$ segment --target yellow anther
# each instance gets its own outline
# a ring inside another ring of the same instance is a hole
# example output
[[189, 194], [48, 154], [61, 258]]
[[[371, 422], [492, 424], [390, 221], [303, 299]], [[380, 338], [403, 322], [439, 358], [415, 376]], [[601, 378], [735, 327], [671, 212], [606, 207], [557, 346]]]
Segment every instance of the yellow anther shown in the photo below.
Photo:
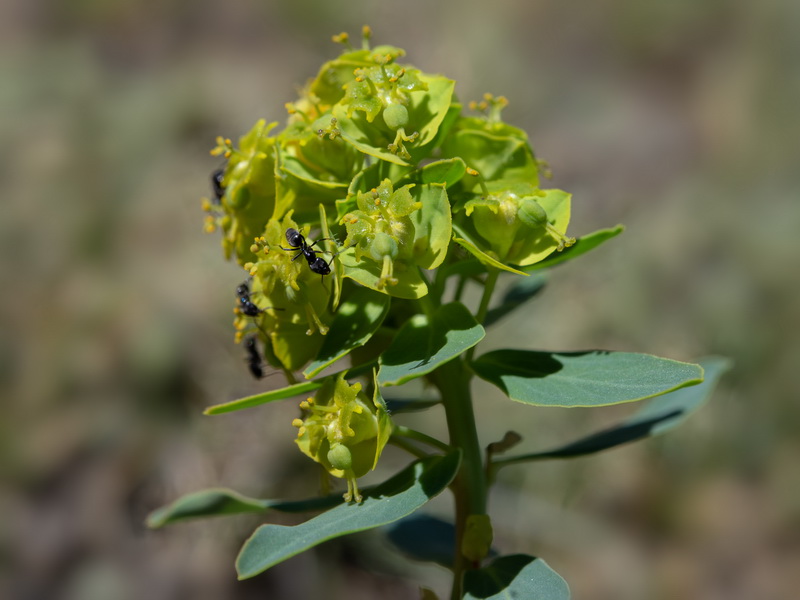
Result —
[[292, 422], [292, 426], [299, 428], [303, 426], [303, 420], [299, 418], [295, 418]]
[[377, 197], [374, 201], [374, 205], [377, 206], [379, 206], [381, 204], [381, 200], [378, 198]]
[[257, 253], [259, 250], [259, 246], [256, 244], [254, 244], [250, 246], [250, 251], [253, 253]]
[[288, 102], [284, 104], [287, 111], [290, 115], [296, 114], [297, 111], [295, 107], [292, 103]]
[[270, 250], [269, 247], [265, 247], [264, 246], [263, 251], [265, 255], [269, 254]]
[[468, 167], [466, 169], [466, 173], [472, 176], [478, 176], [481, 174], [476, 170], [472, 168]]
[[246, 270], [250, 270], [254, 265], [254, 263], [252, 262], [248, 262], [244, 264], [243, 267]]
[[368, 25], [364, 25], [362, 28], [362, 37], [369, 39], [371, 37], [372, 33], [371, 27]]
[[494, 98], [492, 94], [487, 92], [483, 94], [483, 98], [488, 102], [492, 101]]
[[298, 436], [300, 437], [304, 436], [306, 432], [306, 428], [303, 426], [304, 427], [300, 427], [298, 431]]
[[478, 104], [475, 100], [471, 101], [468, 104], [469, 109], [474, 111], [478, 109]]
[[225, 138], [225, 140], [224, 141], [226, 146], [231, 146], [232, 144], [232, 140], [229, 138]]
[[347, 44], [349, 40], [349, 36], [346, 32], [342, 32], [342, 33], [332, 36], [332, 41], [336, 43], [345, 44]]
[[357, 76], [355, 79], [356, 82], [360, 82], [359, 83], [364, 81], [364, 77], [362, 76]]
[[249, 273], [251, 276], [255, 276], [257, 274], [257, 270], [258, 271], [256, 266], [253, 266], [249, 271]]
[[352, 217], [350, 220], [350, 223], [353, 224], [357, 223], [360, 220], [356, 217]]
[[212, 223], [206, 223], [203, 228], [205, 233], [212, 233], [216, 230], [216, 226]]
[[203, 211], [208, 213], [211, 209], [211, 204], [209, 200], [209, 199], [205, 197], [201, 199], [201, 206]]
[[487, 102], [483, 101], [481, 101], [478, 105], [479, 109], [483, 111], [487, 110], [489, 105], [488, 104]]
[[241, 343], [242, 340], [244, 335], [242, 331], [236, 331], [234, 337], [234, 342], [237, 344]]

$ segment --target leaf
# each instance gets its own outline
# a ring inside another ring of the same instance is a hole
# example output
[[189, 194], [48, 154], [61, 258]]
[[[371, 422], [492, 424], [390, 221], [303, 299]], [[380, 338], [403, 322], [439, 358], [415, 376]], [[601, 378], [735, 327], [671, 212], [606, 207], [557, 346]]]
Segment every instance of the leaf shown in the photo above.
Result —
[[548, 277], [544, 274], [537, 274], [528, 278], [520, 280], [509, 288], [504, 295], [500, 305], [489, 310], [484, 321], [483, 325], [488, 326], [493, 324], [507, 315], [541, 292], [547, 282]]
[[523, 271], [529, 272], [540, 269], [549, 268], [561, 263], [575, 258], [590, 251], [623, 232], [625, 228], [621, 224], [612, 228], [602, 229], [581, 237], [576, 240], [575, 244], [559, 252], [554, 252], [542, 261], [522, 268]]
[[[249, 408], [263, 404], [307, 394], [320, 388], [327, 379], [336, 377], [342, 372], [338, 372], [315, 380], [295, 384], [282, 388], [265, 392], [242, 398], [229, 402], [211, 406], [205, 409], [203, 415], [217, 415]], [[347, 377], [353, 378], [371, 370], [376, 362], [372, 361], [345, 370]]]
[[604, 406], [641, 400], [700, 383], [704, 379], [701, 366], [643, 354], [601, 351], [567, 352], [563, 353], [516, 350], [496, 350], [483, 355], [472, 363], [473, 370], [482, 378], [496, 385], [515, 401], [539, 406], [588, 407]]
[[485, 331], [464, 305], [458, 302], [453, 302], [439, 307], [434, 314], [431, 323], [425, 315], [417, 314], [403, 325], [388, 348], [382, 354], [379, 361], [381, 367], [378, 378], [381, 385], [398, 385], [431, 372], [444, 363], [456, 357], [479, 342], [485, 335]]
[[299, 525], [290, 527], [269, 524], [260, 526], [245, 543], [237, 557], [236, 568], [240, 579], [250, 578], [283, 561], [323, 542], [341, 536], [385, 525], [400, 519], [414, 512], [446, 488], [455, 476], [460, 464], [460, 451], [443, 456], [431, 456], [417, 461], [382, 484], [364, 494], [364, 499], [360, 504], [352, 503], [340, 505]]
[[704, 404], [712, 394], [720, 378], [730, 367], [730, 361], [719, 357], [710, 357], [699, 362], [705, 371], [705, 380], [697, 385], [672, 392], [652, 399], [627, 420], [615, 426], [555, 449], [504, 459], [498, 464], [511, 464], [525, 461], [552, 458], [570, 458], [594, 453], [648, 437], [661, 434], [679, 425]]
[[483, 264], [489, 267], [493, 267], [520, 275], [527, 275], [527, 273], [504, 264], [480, 249], [477, 243], [470, 233], [455, 223], [453, 225], [453, 240], [472, 254]]
[[343, 499], [341, 494], [332, 495], [296, 501], [261, 499], [250, 498], [225, 488], [216, 488], [190, 493], [165, 506], [154, 511], [147, 517], [147, 526], [154, 529], [185, 520], [196, 518], [228, 515], [271, 510], [291, 513], [324, 510], [342, 503]]
[[570, 600], [569, 588], [565, 580], [553, 570], [542, 559], [520, 554], [499, 557], [485, 568], [467, 571], [464, 576], [464, 600], [505, 600], [515, 598], [530, 600]]
[[395, 414], [409, 412], [415, 412], [428, 409], [441, 403], [441, 399], [427, 399], [391, 398], [386, 398], [385, 400], [389, 414]]
[[392, 275], [397, 281], [397, 285], [387, 285], [382, 289], [378, 289], [378, 283], [381, 277], [381, 265], [375, 261], [364, 257], [358, 262], [355, 257], [355, 248], [350, 248], [338, 254], [338, 259], [344, 267], [344, 275], [371, 289], [396, 297], [410, 299], [416, 299], [428, 294], [427, 284], [417, 268], [411, 267], [401, 271], [402, 264], [398, 261], [394, 263], [395, 267]]
[[444, 185], [440, 184], [425, 184], [412, 188], [412, 194], [415, 200], [422, 204], [421, 208], [411, 213], [410, 217], [414, 227], [414, 260], [416, 264], [425, 269], [433, 269], [439, 266], [445, 259], [452, 233], [452, 225], [450, 207]]
[[443, 159], [430, 163], [404, 177], [397, 185], [397, 187], [408, 183], [427, 184], [442, 184], [447, 188], [453, 185], [462, 179], [466, 172], [466, 165], [460, 157]]
[[436, 563], [448, 569], [452, 568], [455, 551], [455, 540], [456, 534], [454, 524], [432, 516], [417, 513], [401, 520], [387, 528], [386, 534], [389, 541], [400, 551], [415, 560]]
[[390, 297], [367, 288], [360, 288], [350, 295], [348, 299], [339, 308], [316, 358], [305, 370], [304, 374], [306, 378], [314, 377], [321, 371], [346, 355], [352, 350], [366, 343], [380, 326], [389, 311]]

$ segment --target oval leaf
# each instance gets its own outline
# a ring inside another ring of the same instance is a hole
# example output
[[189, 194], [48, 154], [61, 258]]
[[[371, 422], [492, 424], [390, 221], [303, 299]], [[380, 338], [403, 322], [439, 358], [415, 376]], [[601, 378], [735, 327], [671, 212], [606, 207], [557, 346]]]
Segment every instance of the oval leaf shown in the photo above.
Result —
[[316, 359], [305, 369], [304, 374], [306, 378], [314, 377], [324, 369], [346, 355], [352, 350], [366, 343], [380, 326], [389, 310], [390, 296], [376, 292], [367, 288], [362, 288], [355, 291], [339, 308], [335, 316]]
[[730, 361], [717, 357], [712, 357], [700, 361], [705, 377], [702, 383], [653, 398], [627, 420], [615, 426], [554, 449], [519, 456], [504, 458], [496, 462], [497, 466], [535, 460], [579, 457], [598, 452], [641, 439], [663, 433], [679, 425], [708, 400], [722, 374], [730, 368]]
[[563, 353], [516, 350], [498, 350], [483, 355], [472, 363], [473, 370], [482, 378], [496, 385], [514, 401], [540, 406], [579, 407], [604, 406], [641, 400], [700, 383], [704, 379], [701, 366], [643, 354], [602, 351], [571, 352]]
[[350, 503], [340, 505], [297, 526], [261, 525], [245, 543], [237, 557], [236, 566], [240, 580], [252, 577], [281, 562], [327, 540], [391, 523], [414, 512], [446, 488], [455, 476], [460, 464], [460, 452], [455, 452], [447, 455], [427, 457], [415, 462], [392, 478], [364, 494], [364, 499], [360, 504]]
[[439, 307], [434, 314], [431, 322], [423, 315], [417, 315], [404, 324], [397, 334], [389, 347], [381, 356], [379, 362], [381, 367], [378, 377], [380, 385], [398, 385], [431, 372], [442, 364], [456, 357], [479, 342], [485, 335], [485, 331], [464, 305], [458, 302], [453, 302]]
[[566, 581], [547, 565], [546, 561], [526, 555], [519, 554], [499, 557], [483, 569], [467, 571], [464, 577], [464, 600], [506, 600], [512, 598], [531, 600], [569, 600], [571, 596]]

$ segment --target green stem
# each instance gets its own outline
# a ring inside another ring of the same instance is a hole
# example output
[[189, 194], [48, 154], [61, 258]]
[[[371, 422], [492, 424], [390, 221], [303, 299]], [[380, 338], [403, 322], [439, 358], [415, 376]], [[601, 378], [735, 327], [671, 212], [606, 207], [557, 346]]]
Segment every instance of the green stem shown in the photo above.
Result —
[[395, 426], [391, 435], [415, 440], [436, 448], [446, 453], [450, 452], [454, 449], [447, 444], [439, 440], [421, 432], [402, 426]]
[[482, 515], [486, 513], [487, 489], [482, 453], [478, 438], [470, 391], [470, 373], [461, 359], [455, 359], [440, 367], [432, 376], [433, 382], [440, 391], [446, 414], [451, 446], [459, 448], [462, 453], [462, 461], [460, 469], [451, 487], [455, 497], [456, 513], [456, 550], [453, 567], [454, 577], [451, 599], [458, 599], [462, 598], [462, 582], [464, 572], [469, 568], [473, 567], [461, 553], [461, 547], [469, 515]]
[[[485, 320], [492, 294], [498, 279], [500, 272], [498, 269], [490, 269], [487, 276], [483, 293], [477, 314], [476, 315], [476, 321], [481, 324]], [[476, 346], [474, 346], [468, 350], [465, 356], [467, 363], [471, 360], [474, 354]]]

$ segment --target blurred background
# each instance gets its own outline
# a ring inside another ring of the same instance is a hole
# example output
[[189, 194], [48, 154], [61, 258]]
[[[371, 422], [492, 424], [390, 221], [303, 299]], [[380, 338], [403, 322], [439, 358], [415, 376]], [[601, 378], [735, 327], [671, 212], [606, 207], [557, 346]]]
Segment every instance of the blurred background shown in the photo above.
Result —
[[[255, 385], [246, 371], [242, 349], [232, 343], [231, 310], [242, 271], [223, 260], [217, 236], [203, 234], [200, 197], [209, 195], [208, 176], [220, 163], [207, 154], [217, 134], [238, 138], [259, 118], [284, 121], [283, 105], [338, 49], [329, 36], [371, 24], [376, 42], [406, 47], [408, 62], [455, 79], [461, 100], [478, 99], [486, 91], [510, 98], [505, 119], [529, 131], [534, 148], [553, 167], [553, 186], [573, 192], [573, 236], [624, 222], [628, 231], [599, 250], [553, 271], [547, 291], [490, 333], [485, 347], [500, 347], [512, 335], [519, 346], [552, 349], [602, 348], [652, 353], [686, 361], [717, 353], [736, 361], [709, 405], [671, 435], [585, 458], [505, 468], [490, 500], [500, 550], [540, 555], [570, 582], [575, 599], [793, 599], [800, 588], [800, 416], [797, 372], [800, 365], [800, 201], [800, 65], [800, 3], [672, 0], [378, 2], [329, 0], [189, 2], [11, 0], [0, 5], [0, 178], [5, 207], [0, 223], [0, 512], [0, 597], [27, 600], [286, 598], [417, 598], [419, 584], [447, 594], [447, 573], [393, 555], [376, 534], [362, 534], [323, 545], [247, 582], [236, 582], [233, 562], [239, 546], [262, 518], [248, 516], [189, 523], [151, 533], [142, 524], [148, 512], [186, 492], [219, 485], [260, 497], [300, 497], [317, 492], [316, 469], [293, 447], [295, 400], [214, 418], [201, 416], [202, 408], [280, 384], [278, 376]], [[482, 444], [500, 439], [512, 420], [527, 452], [563, 443], [625, 418], [636, 406], [601, 409], [533, 409], [503, 400], [492, 386], [478, 384], [476, 398]], [[404, 421], [430, 433], [444, 434], [442, 412], [438, 408]], [[408, 460], [391, 450], [377, 481]], [[451, 500], [442, 497], [430, 509], [446, 515]]]

